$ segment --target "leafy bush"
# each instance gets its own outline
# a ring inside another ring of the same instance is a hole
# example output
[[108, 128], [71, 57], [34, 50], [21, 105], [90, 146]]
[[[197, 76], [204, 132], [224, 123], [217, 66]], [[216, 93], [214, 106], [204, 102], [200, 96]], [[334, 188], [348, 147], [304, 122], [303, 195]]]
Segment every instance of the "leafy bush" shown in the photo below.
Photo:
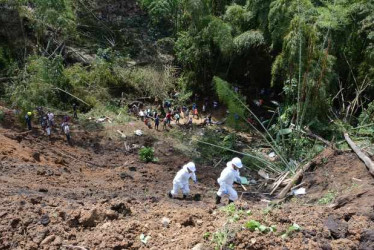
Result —
[[150, 162], [156, 162], [158, 159], [154, 157], [154, 149], [151, 147], [144, 147], [139, 150], [139, 154], [140, 160], [147, 163]]

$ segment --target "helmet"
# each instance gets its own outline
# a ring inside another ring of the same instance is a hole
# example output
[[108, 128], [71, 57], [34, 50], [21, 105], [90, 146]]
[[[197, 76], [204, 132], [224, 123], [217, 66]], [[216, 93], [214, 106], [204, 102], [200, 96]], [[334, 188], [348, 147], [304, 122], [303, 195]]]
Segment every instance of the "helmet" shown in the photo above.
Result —
[[31, 116], [32, 114], [32, 112], [27, 112], [27, 115]]
[[185, 165], [190, 171], [195, 172], [196, 171], [196, 167], [194, 163], [192, 162], [190, 162]]
[[231, 160], [231, 164], [235, 165], [236, 167], [241, 168], [243, 167], [242, 161], [237, 157], [236, 157]]

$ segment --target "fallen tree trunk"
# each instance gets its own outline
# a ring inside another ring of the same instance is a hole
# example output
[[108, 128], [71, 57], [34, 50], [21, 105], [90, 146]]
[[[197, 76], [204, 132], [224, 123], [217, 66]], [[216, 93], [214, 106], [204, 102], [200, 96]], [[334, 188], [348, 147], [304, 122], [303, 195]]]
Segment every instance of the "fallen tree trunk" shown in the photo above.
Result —
[[349, 133], [344, 133], [344, 137], [347, 142], [349, 145], [357, 155], [365, 164], [369, 171], [372, 176], [374, 176], [374, 164], [368, 156], [360, 150], [357, 146], [350, 138], [348, 134]]

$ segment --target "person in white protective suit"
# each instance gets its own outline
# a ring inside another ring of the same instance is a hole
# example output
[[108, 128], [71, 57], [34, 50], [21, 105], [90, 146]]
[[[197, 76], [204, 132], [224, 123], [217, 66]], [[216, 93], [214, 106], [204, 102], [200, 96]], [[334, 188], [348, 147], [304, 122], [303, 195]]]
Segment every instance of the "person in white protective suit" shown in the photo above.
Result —
[[216, 200], [216, 204], [220, 204], [222, 195], [228, 195], [229, 199], [229, 203], [231, 203], [238, 199], [238, 195], [236, 191], [233, 189], [233, 185], [234, 181], [235, 181], [241, 185], [241, 181], [239, 169], [243, 167], [243, 165], [240, 159], [236, 157], [227, 163], [226, 168], [222, 171], [220, 176], [217, 180], [220, 187], [217, 193]]
[[178, 171], [173, 181], [173, 188], [168, 194], [170, 198], [173, 198], [178, 195], [179, 190], [181, 189], [183, 194], [183, 198], [185, 199], [190, 192], [189, 185], [189, 181], [190, 177], [194, 182], [195, 183], [197, 183], [196, 175], [195, 174], [196, 168], [194, 162], [190, 162], [188, 163], [182, 167], [182, 169]]

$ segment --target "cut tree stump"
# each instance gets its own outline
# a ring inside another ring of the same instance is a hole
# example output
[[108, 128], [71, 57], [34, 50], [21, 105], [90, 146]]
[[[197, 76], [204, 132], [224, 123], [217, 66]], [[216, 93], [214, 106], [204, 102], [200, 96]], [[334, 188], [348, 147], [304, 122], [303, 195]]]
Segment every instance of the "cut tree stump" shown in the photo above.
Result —
[[357, 155], [365, 164], [369, 171], [372, 176], [374, 177], [374, 164], [368, 156], [360, 150], [356, 144], [351, 140], [348, 134], [349, 133], [344, 133], [344, 137], [347, 142], [349, 145]]

